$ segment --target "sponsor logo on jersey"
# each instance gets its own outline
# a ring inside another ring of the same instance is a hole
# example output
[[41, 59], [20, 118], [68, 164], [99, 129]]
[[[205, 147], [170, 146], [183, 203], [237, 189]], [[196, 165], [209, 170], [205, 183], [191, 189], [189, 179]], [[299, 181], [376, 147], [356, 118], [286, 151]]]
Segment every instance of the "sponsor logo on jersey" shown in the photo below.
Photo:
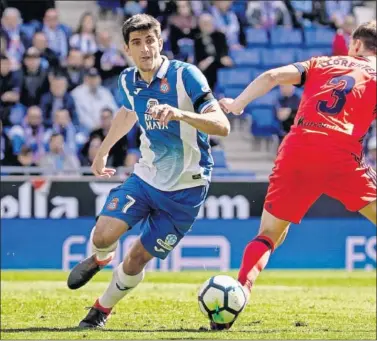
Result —
[[159, 101], [157, 99], [151, 98], [150, 98], [147, 103], [147, 111], [153, 107], [157, 105], [159, 105]]
[[156, 99], [150, 98], [147, 103], [146, 113], [145, 113], [144, 117], [146, 126], [146, 130], [161, 130], [168, 129], [168, 127], [163, 125], [157, 120], [153, 119], [152, 115], [149, 114], [149, 110], [153, 107], [157, 105], [159, 105], [159, 101]]

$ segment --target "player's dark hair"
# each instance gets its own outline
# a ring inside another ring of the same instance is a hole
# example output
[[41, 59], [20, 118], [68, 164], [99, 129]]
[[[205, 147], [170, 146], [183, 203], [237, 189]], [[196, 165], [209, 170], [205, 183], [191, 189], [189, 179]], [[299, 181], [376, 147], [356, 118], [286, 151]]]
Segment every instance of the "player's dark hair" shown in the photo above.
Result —
[[123, 38], [127, 46], [129, 44], [130, 32], [140, 31], [153, 30], [159, 39], [161, 35], [161, 25], [158, 20], [151, 16], [146, 14], [136, 14], [124, 22], [122, 29]]
[[376, 53], [377, 53], [377, 39], [376, 20], [372, 20], [372, 21], [367, 22], [360, 25], [356, 28], [352, 35], [352, 38], [361, 40], [365, 46], [365, 48]]

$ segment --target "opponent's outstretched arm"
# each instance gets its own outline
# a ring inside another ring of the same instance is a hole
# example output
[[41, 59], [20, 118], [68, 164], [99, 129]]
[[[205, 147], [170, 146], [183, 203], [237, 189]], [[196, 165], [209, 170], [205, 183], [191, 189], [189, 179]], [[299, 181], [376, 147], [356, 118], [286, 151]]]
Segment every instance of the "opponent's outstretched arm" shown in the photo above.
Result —
[[[276, 86], [288, 84], [295, 85], [302, 83], [302, 77], [304, 70], [304, 66], [300, 63], [296, 63], [297, 66], [289, 65], [267, 71], [260, 75], [252, 82], [248, 86], [235, 100], [227, 98], [223, 98], [220, 102], [221, 107], [225, 112], [239, 115], [248, 104], [257, 98], [263, 96]], [[300, 71], [299, 68], [303, 68]]]
[[137, 116], [135, 112], [131, 110], [126, 109], [125, 107], [121, 107], [117, 112], [111, 124], [110, 130], [102, 143], [99, 149], [91, 167], [92, 171], [96, 176], [105, 177], [110, 177], [115, 174], [115, 169], [106, 168], [106, 163], [108, 154], [111, 149], [115, 144], [117, 142], [132, 129], [137, 120]]

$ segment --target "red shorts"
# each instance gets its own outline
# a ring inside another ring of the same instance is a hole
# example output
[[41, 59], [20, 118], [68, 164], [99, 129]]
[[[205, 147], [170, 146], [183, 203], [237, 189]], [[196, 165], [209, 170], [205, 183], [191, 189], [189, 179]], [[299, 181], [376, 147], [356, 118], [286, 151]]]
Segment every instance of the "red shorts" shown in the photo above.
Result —
[[376, 200], [376, 172], [371, 168], [365, 165], [362, 159], [355, 154], [326, 146], [322, 148], [304, 145], [283, 143], [278, 153], [273, 171], [270, 177], [270, 183], [264, 206], [266, 210], [277, 218], [298, 224], [317, 199], [323, 194], [327, 195], [343, 203], [346, 208], [351, 211], [358, 211], [370, 203]]

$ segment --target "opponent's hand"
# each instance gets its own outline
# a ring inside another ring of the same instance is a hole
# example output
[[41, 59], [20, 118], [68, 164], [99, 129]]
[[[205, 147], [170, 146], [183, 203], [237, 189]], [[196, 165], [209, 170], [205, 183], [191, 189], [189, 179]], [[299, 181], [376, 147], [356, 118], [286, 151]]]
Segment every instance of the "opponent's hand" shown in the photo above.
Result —
[[94, 175], [101, 178], [110, 178], [115, 174], [116, 170], [111, 168], [107, 168], [106, 165], [108, 155], [103, 156], [98, 154], [97, 154], [94, 159], [92, 164], [91, 169]]
[[228, 98], [222, 98], [219, 102], [221, 109], [227, 114], [232, 113], [235, 115], [241, 115], [243, 112], [243, 110], [241, 110], [234, 105], [235, 101], [234, 99]]
[[162, 126], [167, 126], [169, 122], [170, 121], [176, 120], [176, 121], [180, 120], [183, 116], [182, 111], [179, 109], [171, 106], [167, 104], [159, 104], [161, 105], [156, 105], [149, 109], [148, 113], [151, 114], [152, 118], [158, 120]]

